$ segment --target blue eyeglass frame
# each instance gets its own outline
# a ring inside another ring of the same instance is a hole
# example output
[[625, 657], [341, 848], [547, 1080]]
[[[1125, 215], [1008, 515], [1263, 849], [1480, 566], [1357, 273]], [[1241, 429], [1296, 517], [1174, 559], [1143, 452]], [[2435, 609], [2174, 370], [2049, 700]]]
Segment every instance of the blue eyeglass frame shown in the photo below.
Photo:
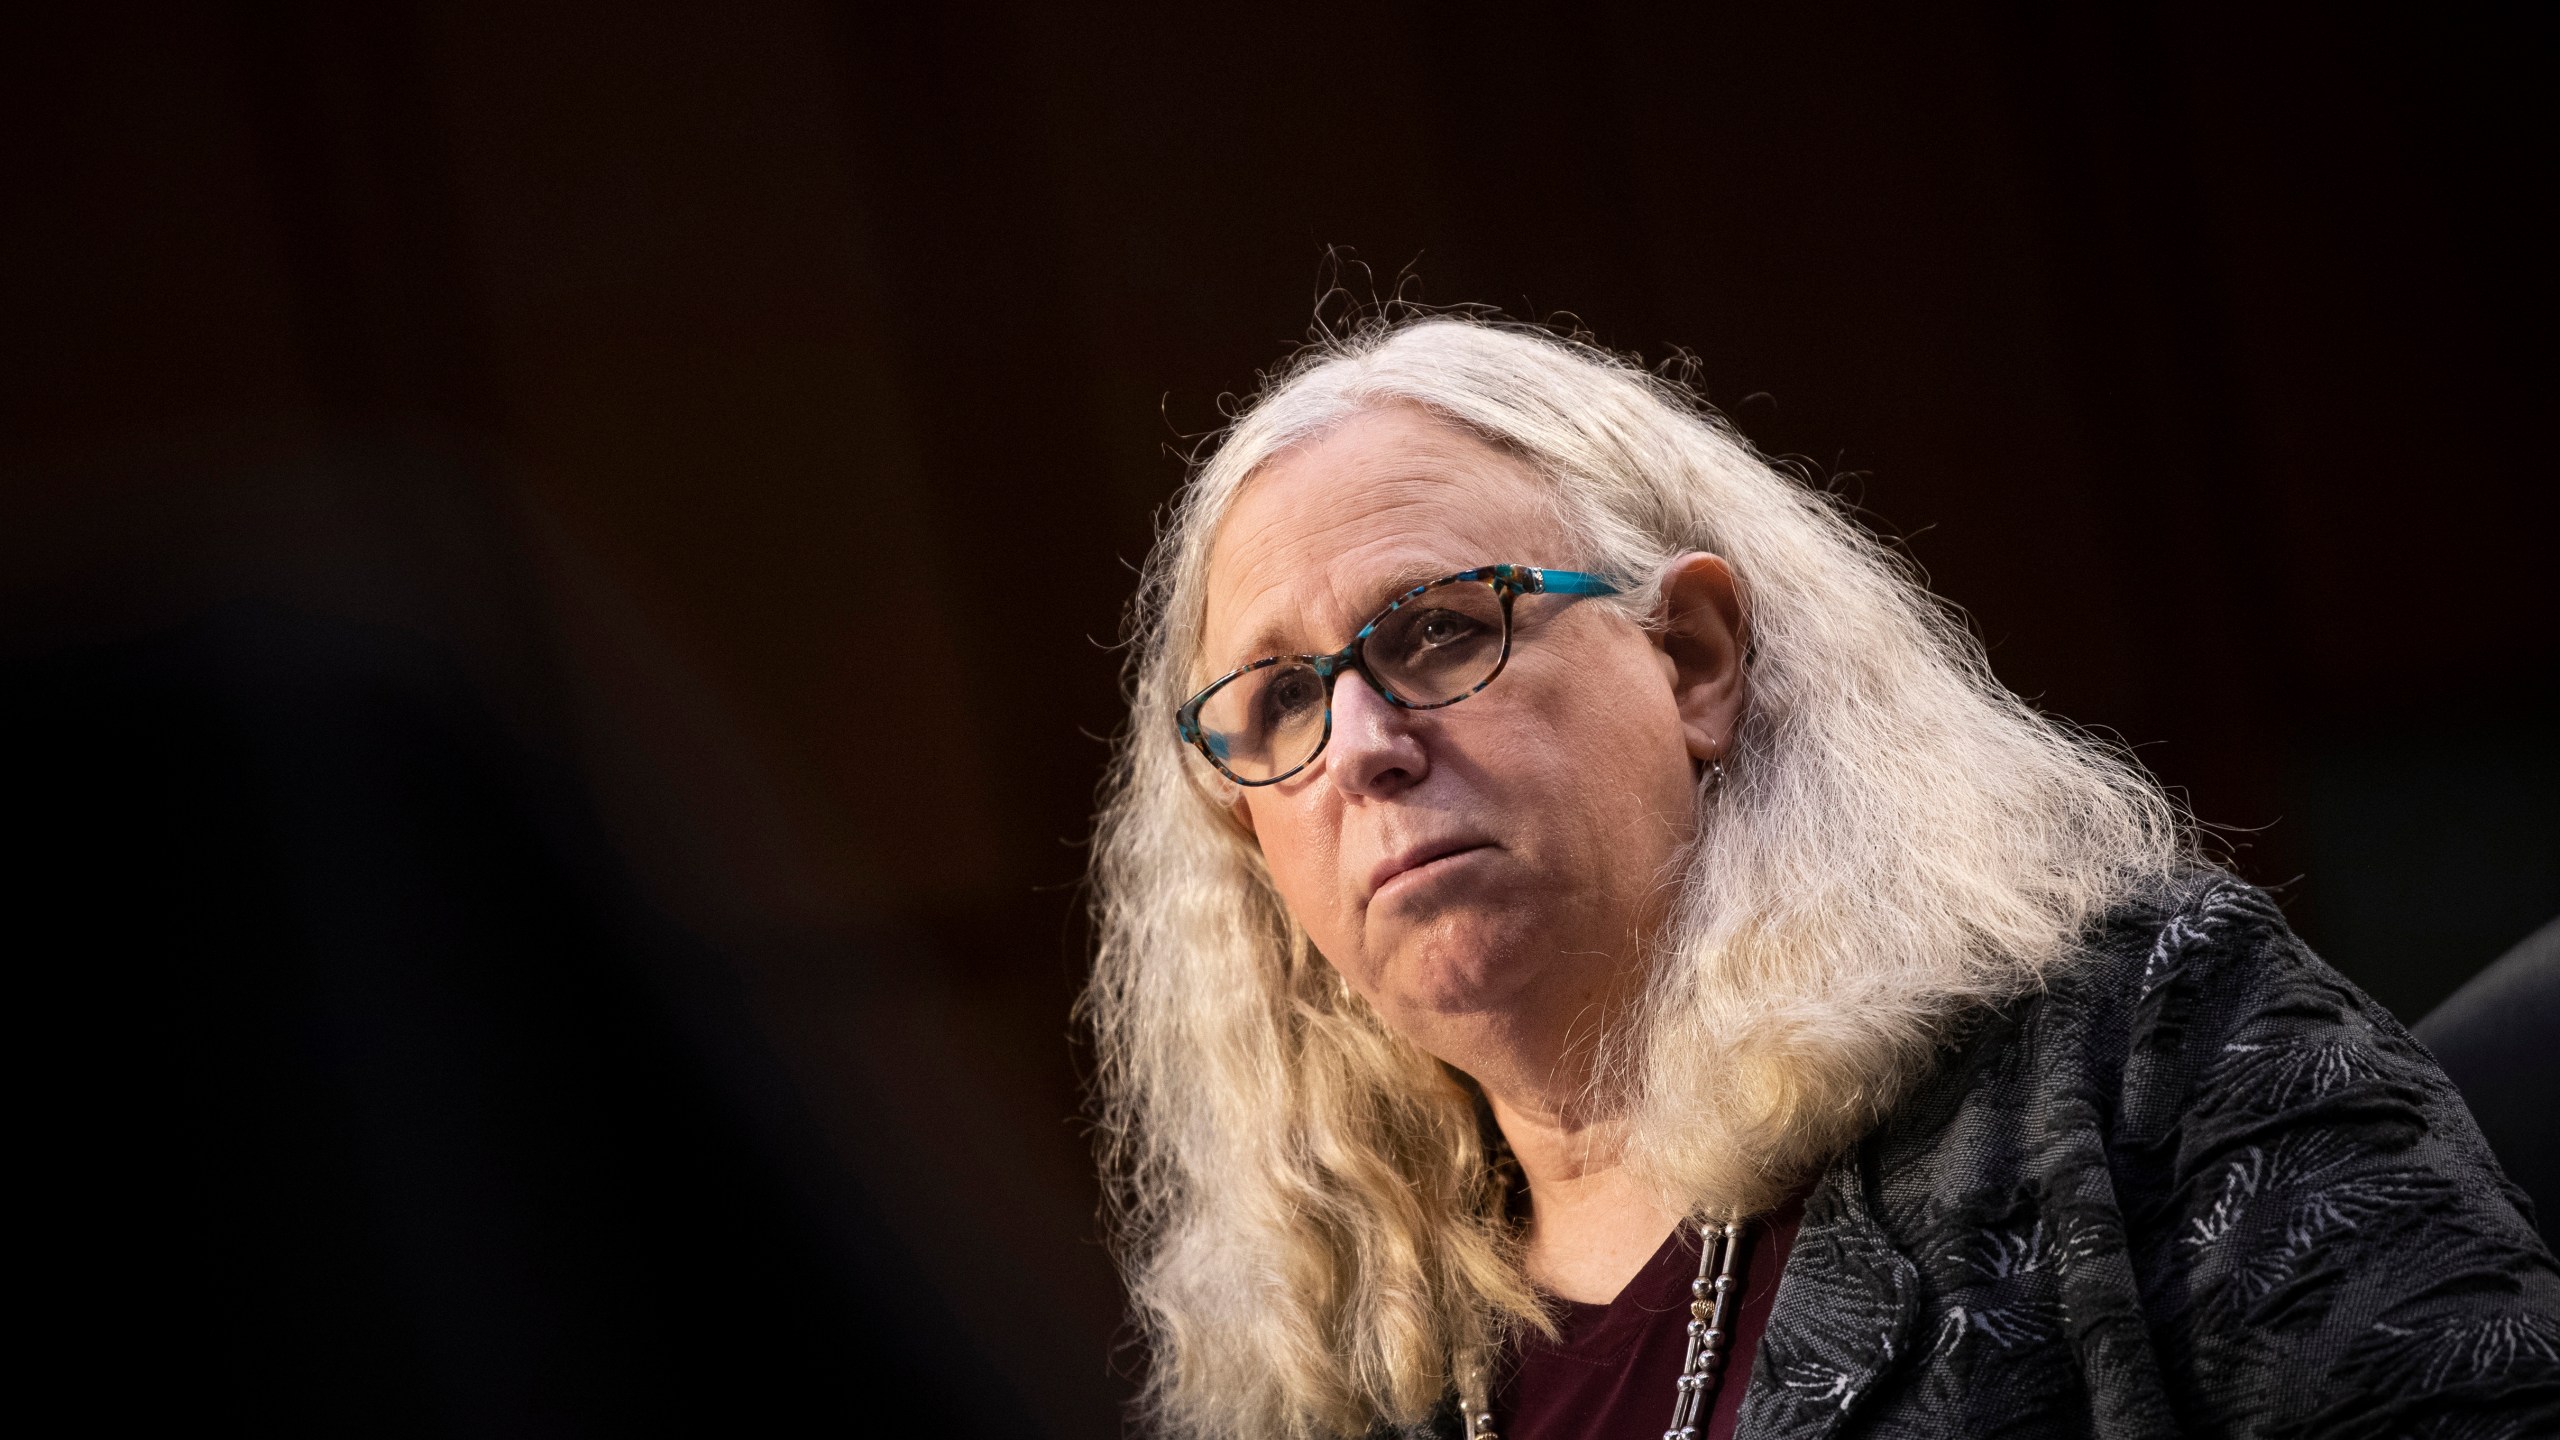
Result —
[[[1177, 737], [1194, 748], [1230, 781], [1246, 788], [1277, 784], [1299, 774], [1324, 752], [1330, 741], [1334, 684], [1345, 670], [1356, 671], [1382, 699], [1399, 708], [1420, 711], [1452, 706], [1483, 690], [1507, 667], [1513, 636], [1512, 605], [1520, 595], [1541, 593], [1577, 597], [1623, 594], [1623, 586], [1608, 577], [1586, 572], [1509, 564], [1479, 566], [1418, 585], [1393, 599], [1361, 626], [1346, 646], [1329, 654], [1269, 655], [1219, 676], [1176, 709]], [[1366, 641], [1389, 616], [1421, 596], [1443, 587], [1466, 583], [1489, 583], [1498, 596], [1504, 623], [1501, 649], [1495, 664], [1482, 681], [1460, 694], [1440, 702], [1416, 703], [1398, 696], [1369, 668], [1362, 652]], [[1305, 760], [1285, 772], [1260, 780], [1246, 780], [1229, 770], [1213, 739], [1200, 729], [1198, 718], [1202, 707], [1223, 687], [1256, 670], [1293, 661], [1307, 663], [1327, 687], [1322, 735]]]

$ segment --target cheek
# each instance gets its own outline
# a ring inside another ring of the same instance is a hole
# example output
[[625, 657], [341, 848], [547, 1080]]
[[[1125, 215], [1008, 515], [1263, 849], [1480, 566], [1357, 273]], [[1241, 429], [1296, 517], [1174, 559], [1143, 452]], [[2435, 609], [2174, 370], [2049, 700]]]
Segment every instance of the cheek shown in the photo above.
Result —
[[1257, 803], [1258, 797], [1245, 801], [1263, 861], [1291, 914], [1324, 946], [1338, 889], [1335, 883], [1339, 856], [1338, 833], [1308, 806], [1291, 805], [1279, 797]]
[[1676, 842], [1693, 825], [1695, 772], [1676, 702], [1654, 672], [1637, 657], [1636, 662], [1580, 677], [1560, 694], [1551, 721], [1526, 759], [1540, 774], [1543, 805], [1559, 818], [1577, 815], [1586, 840], [1611, 842]]
[[1607, 751], [1625, 789], [1657, 811], [1668, 804], [1685, 820], [1693, 807], [1696, 765], [1688, 750], [1685, 727], [1675, 703], [1657, 692], [1646, 692], [1617, 717], [1616, 731]]

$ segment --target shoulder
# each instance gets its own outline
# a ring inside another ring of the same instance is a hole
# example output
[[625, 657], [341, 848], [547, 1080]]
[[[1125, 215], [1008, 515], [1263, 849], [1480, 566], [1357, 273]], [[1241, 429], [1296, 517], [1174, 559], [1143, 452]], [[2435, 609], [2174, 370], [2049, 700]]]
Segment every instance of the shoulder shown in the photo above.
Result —
[[2396, 1018], [2308, 951], [2262, 894], [2225, 877], [2199, 887], [2156, 926], [2139, 974], [2126, 973], [2130, 1017], [2120, 1110], [2110, 1147], [2152, 1309], [2169, 1321], [2168, 1368], [2188, 1393], [2271, 1407], [2289, 1388], [2286, 1372], [2323, 1375], [2330, 1401], [2295, 1412], [2306, 1427], [2326, 1432], [2467, 1416], [2515, 1418], [2530, 1394], [2548, 1406], [2560, 1388], [2560, 1275], [2451, 1082]]
[[2042, 1005], [2107, 1028], [2111, 1020], [2152, 1044], [2181, 1038], [2190, 1023], [2210, 1021], [2243, 997], [2238, 992], [2290, 975], [2314, 979], [2312, 972], [2327, 972], [2294, 935], [2275, 902], [2263, 891], [2219, 870], [2199, 869], [2123, 899], [2092, 925], [2075, 953], [2057, 968]]
[[2484, 1215], [2528, 1238], [2523, 1196], [2506, 1182], [2451, 1082], [2401, 1022], [2307, 948], [2266, 893], [2223, 872], [2203, 870], [2119, 906], [2094, 927], [2081, 955], [2023, 1012], [2036, 1047], [2031, 1081], [2099, 1098], [2098, 1124], [2129, 1214], [2197, 1203], [2194, 1187], [2221, 1167], [2313, 1143], [2345, 1166], [2395, 1157], [2432, 1175], [2454, 1177], [2475, 1192]]
[[2042, 992], [1979, 1024], [1965, 1049], [1908, 1103], [1867, 1150], [1888, 1230], [1919, 1263], [1925, 1322], [1949, 1366], [2011, 1364], [1996, 1344], [2021, 1314], [2070, 1317], [2052, 1332], [2103, 1409], [2174, 1416], [2191, 1433], [2377, 1433], [2469, 1416], [2491, 1432], [2560, 1396], [2560, 1277], [2450, 1083], [2405, 1028], [2302, 944], [2267, 894], [2221, 872], [2201, 871], [2124, 902], [2096, 924]]
[[2221, 871], [2199, 870], [2118, 906], [2093, 927], [2080, 953], [2030, 1005], [2048, 1071], [2071, 1072], [2111, 1094], [2106, 1127], [2110, 1147], [2123, 1154], [2167, 1148], [2194, 1160], [2278, 1122], [2342, 1125], [2393, 1149], [2428, 1136], [2458, 1152], [2466, 1164], [2496, 1170], [2449, 1079], [2397, 1019], [2308, 949], [2267, 893]]
[[1971, 1185], [1973, 1165], [1943, 1162], [1996, 1158], [2001, 1174], [2033, 1174], [2038, 1157], [2068, 1148], [2085, 1161], [2101, 1148], [2153, 1145], [2170, 1137], [2191, 1105], [2229, 1076], [2235, 1057], [2344, 1029], [2360, 1044], [2431, 1069], [2407, 1034], [2306, 949], [2266, 893], [2219, 870], [2198, 869], [2124, 898], [2089, 926], [2072, 952], [2048, 970], [2043, 987], [2002, 1009], [1972, 1016], [1938, 1070], [1905, 1100], [1876, 1142], [1907, 1163], [1906, 1176], [1927, 1177], [1942, 1206]]

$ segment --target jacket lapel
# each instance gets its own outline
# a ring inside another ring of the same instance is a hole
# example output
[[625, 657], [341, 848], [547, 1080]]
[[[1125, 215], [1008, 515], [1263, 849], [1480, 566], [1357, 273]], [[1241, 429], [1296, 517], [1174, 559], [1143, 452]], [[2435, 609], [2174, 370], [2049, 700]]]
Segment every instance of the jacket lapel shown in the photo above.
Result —
[[1837, 1159], [1812, 1192], [1756, 1355], [1736, 1429], [1737, 1437], [1826, 1437], [1835, 1433], [1906, 1350], [1920, 1294], [1916, 1266], [1893, 1247], [1871, 1212], [1857, 1151]]

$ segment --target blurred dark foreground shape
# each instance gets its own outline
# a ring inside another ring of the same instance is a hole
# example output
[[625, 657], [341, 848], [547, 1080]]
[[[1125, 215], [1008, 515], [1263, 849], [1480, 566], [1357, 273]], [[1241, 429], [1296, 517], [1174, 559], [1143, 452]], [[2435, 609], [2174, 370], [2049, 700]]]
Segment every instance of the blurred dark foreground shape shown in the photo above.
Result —
[[13, 900], [22, 1104], [41, 1160], [19, 1175], [38, 1200], [33, 1301], [42, 1371], [80, 1393], [85, 1428], [272, 1435], [1039, 1434], [857, 1176], [839, 1162], [758, 1025], [734, 964], [661, 913], [605, 838], [580, 777], [499, 714], [453, 629], [360, 615], [249, 586], [121, 635], [19, 650], [0, 667], [11, 821], [22, 843]]

